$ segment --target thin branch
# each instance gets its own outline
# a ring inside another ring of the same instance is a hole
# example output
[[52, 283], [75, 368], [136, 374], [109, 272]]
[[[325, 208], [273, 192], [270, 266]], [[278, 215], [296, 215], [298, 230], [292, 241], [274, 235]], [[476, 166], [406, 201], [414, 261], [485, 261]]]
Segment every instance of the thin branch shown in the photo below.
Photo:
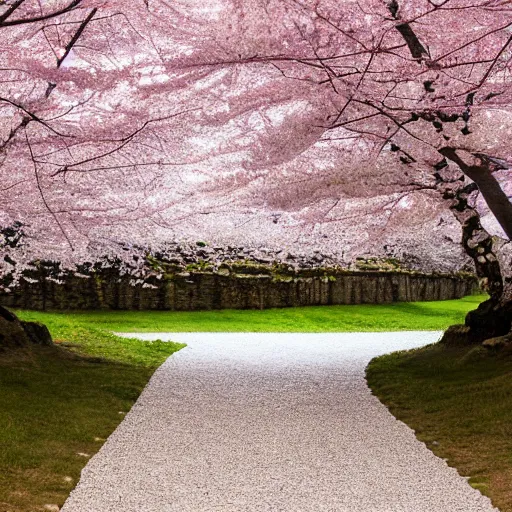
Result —
[[0, 24], [2, 24], [19, 6], [26, 0], [17, 0], [1, 15], [0, 16]]
[[0, 97], [0, 102], [4, 102], [10, 104], [15, 107], [19, 109], [29, 116], [32, 120], [37, 122], [41, 124], [50, 131], [56, 135], [63, 137], [72, 137], [72, 135], [67, 135], [59, 132], [52, 127], [44, 120], [38, 117], [37, 115], [23, 107], [23, 106], [10, 100], [6, 98]]
[[43, 203], [45, 207], [52, 216], [59, 227], [70, 247], [73, 252], [74, 248], [69, 238], [57, 216], [53, 210], [50, 207], [46, 199], [41, 185], [36, 163], [31, 145], [27, 134], [25, 131], [25, 136], [33, 164], [37, 187], [41, 197]]
[[30, 18], [22, 19], [18, 19], [10, 21], [4, 21], [0, 22], [0, 28], [3, 27], [19, 25], [32, 23], [49, 19], [56, 17], [71, 11], [75, 9], [83, 0], [74, 0], [65, 7], [57, 11], [43, 15]]
[[89, 14], [83, 21], [68, 44], [66, 45], [64, 53], [57, 61], [57, 66], [59, 69], [61, 65], [70, 52], [73, 47], [80, 37], [84, 30], [88, 24], [92, 19], [97, 12], [97, 8], [94, 8]]

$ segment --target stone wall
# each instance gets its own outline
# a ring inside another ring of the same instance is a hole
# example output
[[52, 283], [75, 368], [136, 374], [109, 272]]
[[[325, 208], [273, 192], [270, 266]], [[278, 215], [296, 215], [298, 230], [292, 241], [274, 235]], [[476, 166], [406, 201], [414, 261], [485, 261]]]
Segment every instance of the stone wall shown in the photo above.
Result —
[[288, 276], [235, 274], [225, 275], [209, 272], [199, 272], [178, 274], [153, 280], [151, 284], [131, 286], [129, 278], [112, 276], [68, 277], [61, 283], [43, 277], [34, 282], [24, 281], [9, 294], [0, 294], [0, 304], [8, 307], [41, 310], [119, 309], [124, 310], [181, 310], [185, 311], [219, 309], [258, 309], [318, 305], [353, 304], [380, 304], [398, 302], [445, 300], [459, 298], [472, 293], [476, 286], [476, 278], [469, 276], [430, 275], [402, 272], [356, 272], [344, 271], [321, 276]]

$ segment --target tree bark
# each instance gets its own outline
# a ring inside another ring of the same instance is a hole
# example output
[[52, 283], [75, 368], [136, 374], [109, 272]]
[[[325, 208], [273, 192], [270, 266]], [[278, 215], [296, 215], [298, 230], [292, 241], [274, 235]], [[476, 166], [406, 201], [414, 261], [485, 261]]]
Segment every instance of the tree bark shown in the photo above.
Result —
[[506, 234], [509, 240], [512, 240], [512, 204], [493, 174], [492, 162], [487, 158], [481, 155], [478, 156], [479, 164], [473, 165], [467, 164], [457, 153], [456, 149], [450, 147], [446, 147], [439, 150], [442, 155], [456, 164], [466, 176], [468, 176], [478, 187], [487, 204]]
[[454, 326], [446, 331], [442, 341], [446, 343], [457, 342], [481, 343], [490, 339], [504, 338], [510, 335], [512, 328], [512, 282], [508, 279], [504, 279], [499, 261], [494, 251], [494, 242], [492, 236], [481, 226], [480, 216], [475, 207], [471, 205], [471, 197], [479, 188], [476, 183], [464, 184], [462, 175], [456, 177], [437, 172], [438, 185], [445, 199], [450, 201], [450, 208], [462, 227], [462, 241], [465, 251], [474, 261], [477, 275], [484, 283], [491, 298], [483, 303], [475, 310], [470, 312], [466, 316], [464, 329]]
[[[484, 302], [475, 310], [469, 312], [465, 320], [465, 324], [468, 329], [468, 341], [487, 344], [489, 341], [500, 339], [504, 342], [508, 343], [512, 342], [512, 287], [510, 283], [504, 289], [502, 296], [498, 299], [492, 298]], [[490, 345], [495, 345], [498, 343], [494, 342]]]
[[[457, 152], [457, 148], [445, 147], [439, 150], [440, 154], [457, 165], [464, 174], [475, 183], [468, 188], [460, 185], [461, 180], [449, 181], [443, 180], [440, 173], [435, 174], [440, 177], [444, 197], [451, 201], [451, 210], [462, 225], [463, 233], [463, 244], [466, 251], [475, 263], [477, 275], [486, 280], [491, 298], [479, 306], [476, 310], [469, 313], [466, 318], [466, 331], [462, 334], [467, 340], [480, 342], [490, 338], [505, 337], [512, 342], [511, 324], [512, 320], [512, 282], [503, 279], [499, 262], [493, 251], [493, 239], [480, 224], [480, 217], [476, 209], [469, 205], [468, 198], [471, 193], [478, 189], [509, 239], [512, 240], [512, 204], [494, 176], [493, 171], [502, 168], [496, 160], [480, 154], [471, 155], [474, 162], [468, 164]], [[410, 23], [400, 23], [395, 27], [406, 43], [413, 58], [431, 67], [427, 51], [414, 31]], [[388, 9], [395, 20], [400, 20], [398, 0], [391, 0], [388, 4]], [[467, 105], [471, 104], [474, 93], [467, 96]], [[445, 341], [450, 335], [450, 328], [444, 336]]]

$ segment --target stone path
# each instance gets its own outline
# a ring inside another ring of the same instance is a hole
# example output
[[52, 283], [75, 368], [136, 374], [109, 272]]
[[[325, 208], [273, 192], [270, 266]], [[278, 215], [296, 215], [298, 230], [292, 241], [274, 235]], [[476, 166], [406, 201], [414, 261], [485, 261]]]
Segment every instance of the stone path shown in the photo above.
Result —
[[245, 334], [205, 333], [137, 335], [145, 339], [159, 338], [185, 342], [190, 345], [173, 356], [158, 370], [129, 414], [83, 471], [80, 482], [63, 507], [63, 512], [462, 512], [486, 512], [494, 510], [489, 501], [418, 441], [411, 430], [392, 416], [369, 391], [364, 380], [364, 367], [373, 356], [395, 350], [420, 346], [435, 341], [440, 333], [400, 333], [328, 334]]

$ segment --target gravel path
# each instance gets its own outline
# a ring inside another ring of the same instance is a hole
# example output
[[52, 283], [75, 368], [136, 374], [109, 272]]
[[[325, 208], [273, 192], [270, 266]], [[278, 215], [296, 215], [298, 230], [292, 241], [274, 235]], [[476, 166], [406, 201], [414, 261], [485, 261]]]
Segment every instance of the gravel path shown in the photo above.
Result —
[[485, 512], [495, 510], [485, 498], [415, 438], [413, 431], [393, 417], [370, 392], [365, 383], [364, 369], [369, 360], [376, 355], [396, 350], [420, 346], [437, 340], [439, 333], [402, 332], [398, 333], [305, 334], [163, 333], [138, 335], [142, 339], [169, 339], [189, 343], [188, 347], [173, 356], [158, 370], [126, 418], [84, 469], [80, 482], [63, 507], [63, 512], [393, 512]]

